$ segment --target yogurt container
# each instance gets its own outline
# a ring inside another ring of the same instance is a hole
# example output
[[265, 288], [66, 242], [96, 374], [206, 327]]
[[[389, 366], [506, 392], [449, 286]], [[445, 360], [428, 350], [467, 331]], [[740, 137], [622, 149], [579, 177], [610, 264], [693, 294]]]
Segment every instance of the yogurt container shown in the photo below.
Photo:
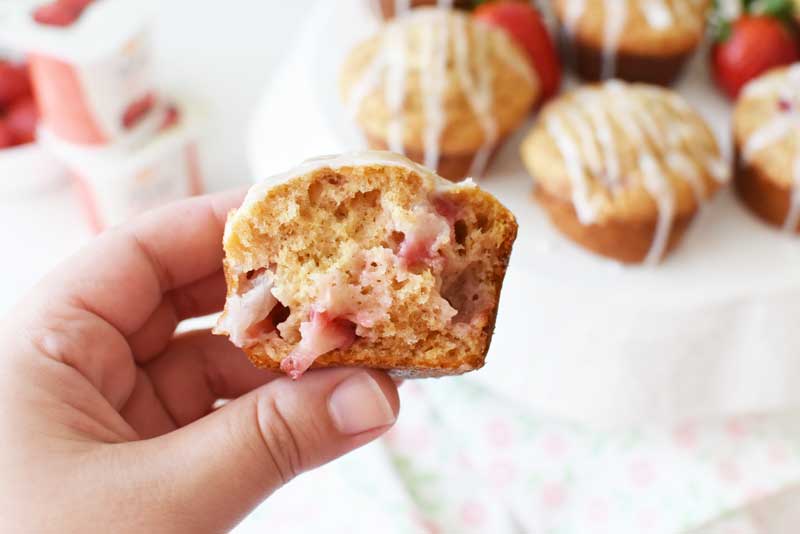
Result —
[[92, 148], [65, 142], [45, 127], [40, 128], [39, 140], [67, 167], [91, 228], [98, 232], [115, 225], [156, 206], [203, 192], [203, 179], [197, 146], [203, 120], [198, 111], [186, 106], [182, 106], [168, 113], [167, 123], [148, 141], [135, 149], [118, 145], [100, 148]]
[[33, 83], [43, 123], [47, 130], [72, 144], [97, 145], [143, 142], [156, 131], [163, 119], [164, 107], [160, 105], [154, 81], [150, 37], [150, 1], [98, 0], [89, 4], [74, 21], [63, 25], [46, 24], [35, 20], [34, 13], [47, 2], [32, 2], [24, 0], [13, 10], [7, 10], [0, 19], [0, 40], [27, 54]]

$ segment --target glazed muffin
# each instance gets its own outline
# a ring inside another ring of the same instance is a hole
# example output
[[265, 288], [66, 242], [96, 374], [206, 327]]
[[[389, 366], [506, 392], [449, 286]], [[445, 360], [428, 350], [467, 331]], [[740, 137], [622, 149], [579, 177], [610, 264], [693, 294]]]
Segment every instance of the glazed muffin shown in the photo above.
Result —
[[459, 180], [466, 176], [480, 176], [501, 142], [524, 121], [540, 92], [539, 80], [525, 54], [504, 31], [474, 21], [469, 15], [456, 11], [433, 8], [421, 8], [384, 26], [378, 35], [359, 45], [350, 53], [342, 69], [340, 82], [342, 98], [349, 112], [364, 132], [370, 147], [404, 154], [451, 180]]
[[800, 232], [800, 62], [791, 66], [773, 69], [745, 86], [737, 102], [734, 114], [733, 132], [736, 155], [735, 188], [740, 199], [756, 214], [765, 221], [789, 232]]
[[396, 16], [405, 14], [411, 9], [422, 7], [437, 6], [443, 8], [471, 9], [474, 3], [472, 0], [367, 0], [375, 7], [384, 19], [390, 19]]
[[562, 28], [566, 43], [580, 76], [588, 80], [617, 78], [629, 81], [668, 85], [674, 81], [703, 38], [710, 0], [554, 0], [555, 14]]
[[[453, 8], [465, 10], [471, 10], [478, 6], [481, 2], [480, 0], [367, 0], [373, 5], [384, 19], [389, 19], [399, 15], [404, 15], [411, 9], [423, 7], [437, 6], [443, 8]], [[515, 1], [524, 2], [528, 0], [504, 0], [507, 1]]]
[[545, 106], [535, 126], [523, 142], [521, 149], [523, 159], [535, 182], [535, 198], [546, 211], [553, 224], [568, 237], [591, 251], [627, 263], [656, 263], [676, 247], [698, 210], [728, 178], [728, 168], [722, 159], [714, 136], [700, 116], [673, 91], [654, 86], [613, 81], [584, 87], [566, 94]]
[[500, 291], [518, 226], [511, 212], [469, 180], [454, 185], [404, 157], [388, 152], [362, 152], [311, 159], [302, 166], [253, 186], [241, 207], [229, 215], [224, 234], [224, 271], [229, 288], [225, 308], [215, 332], [227, 335], [259, 367], [280, 369], [296, 379], [309, 367], [362, 366], [385, 369], [398, 376], [439, 376], [463, 373], [482, 366], [492, 335]]

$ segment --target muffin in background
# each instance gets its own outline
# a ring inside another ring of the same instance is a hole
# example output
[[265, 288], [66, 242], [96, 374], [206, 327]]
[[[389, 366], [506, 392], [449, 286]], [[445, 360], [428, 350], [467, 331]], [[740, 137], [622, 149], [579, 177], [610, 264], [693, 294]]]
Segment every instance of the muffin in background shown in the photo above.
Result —
[[668, 86], [678, 78], [684, 66], [702, 41], [706, 24], [706, 17], [710, 4], [709, 0], [616, 0], [612, 1], [574, 0], [554, 0], [554, 11], [564, 34], [569, 53], [581, 78], [592, 81], [613, 78]]
[[471, 0], [367, 0], [374, 6], [382, 17], [387, 20], [413, 9], [421, 7], [430, 7], [434, 6], [446, 8], [469, 9], [473, 7], [474, 2]]
[[385, 25], [377, 35], [355, 47], [348, 56], [341, 70], [340, 86], [342, 98], [348, 111], [364, 132], [370, 147], [401, 153], [452, 180], [482, 175], [493, 154], [505, 138], [524, 121], [540, 93], [540, 83], [524, 51], [502, 30], [476, 22], [467, 14], [448, 9], [420, 8]]
[[733, 123], [733, 133], [736, 156], [735, 188], [739, 197], [745, 205], [764, 221], [792, 233], [800, 232], [800, 129], [800, 62], [791, 66], [773, 69], [745, 86], [736, 104]]
[[627, 263], [657, 263], [676, 247], [703, 203], [710, 199], [728, 177], [728, 167], [721, 158], [716, 139], [702, 118], [676, 93], [668, 89], [642, 84], [629, 84], [616, 80], [581, 88], [566, 94], [545, 106], [535, 126], [521, 145], [522, 157], [536, 184], [535, 199], [546, 211], [555, 227], [578, 244], [596, 253]]
[[[410, 10], [421, 7], [429, 7], [434, 6], [442, 8], [454, 8], [464, 10], [471, 10], [483, 3], [481, 0], [365, 0], [372, 4], [376, 9], [380, 16], [387, 20], [392, 18], [400, 14], [404, 14]], [[526, 2], [528, 0], [503, 0], [508, 1]]]

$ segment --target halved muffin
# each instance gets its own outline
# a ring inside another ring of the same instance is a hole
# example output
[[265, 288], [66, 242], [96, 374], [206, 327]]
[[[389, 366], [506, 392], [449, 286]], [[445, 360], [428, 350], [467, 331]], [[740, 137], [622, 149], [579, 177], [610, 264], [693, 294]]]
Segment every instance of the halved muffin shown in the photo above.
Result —
[[770, 224], [781, 227], [788, 232], [800, 232], [800, 62], [791, 66], [773, 69], [745, 86], [735, 108], [733, 130], [737, 162], [734, 182], [739, 198], [759, 217]]
[[617, 78], [629, 81], [668, 85], [678, 77], [683, 67], [702, 41], [710, 0], [554, 0], [554, 8], [580, 76], [588, 80]]
[[228, 217], [224, 240], [224, 265], [228, 288], [227, 303], [215, 331], [227, 335], [259, 367], [280, 368], [295, 379], [310, 367], [350, 365], [380, 368], [401, 376], [437, 376], [461, 373], [482, 367], [492, 335], [500, 291], [517, 228], [513, 215], [489, 194], [468, 181], [454, 185], [402, 156], [386, 152], [364, 152], [313, 159], [289, 172], [253, 186], [242, 206]]
[[341, 93], [348, 110], [365, 134], [370, 147], [401, 153], [452, 180], [481, 175], [500, 143], [525, 120], [540, 92], [539, 81], [525, 53], [503, 30], [475, 21], [467, 14], [443, 8], [420, 8], [385, 25], [378, 35], [359, 45], [350, 54], [341, 70]]
[[657, 263], [677, 245], [700, 207], [728, 179], [729, 169], [722, 159], [714, 136], [702, 118], [675, 92], [654, 86], [610, 81], [569, 92], [547, 105], [521, 147], [523, 159], [536, 184], [535, 199], [544, 207], [555, 226], [574, 241], [594, 252], [628, 263]]

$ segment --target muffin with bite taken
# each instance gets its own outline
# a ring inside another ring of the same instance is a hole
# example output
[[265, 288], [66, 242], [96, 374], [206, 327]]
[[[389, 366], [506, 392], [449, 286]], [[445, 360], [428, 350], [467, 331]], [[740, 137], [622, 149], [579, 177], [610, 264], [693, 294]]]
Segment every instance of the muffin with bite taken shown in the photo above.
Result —
[[583, 247], [601, 255], [627, 263], [657, 263], [676, 247], [702, 205], [714, 195], [729, 174], [713, 134], [700, 116], [674, 91], [657, 87], [614, 80], [573, 90], [545, 106], [535, 126], [521, 146], [522, 157], [536, 184], [535, 199], [545, 210], [556, 228]]
[[382, 28], [379, 34], [359, 45], [349, 54], [341, 70], [340, 84], [342, 98], [347, 110], [364, 132], [370, 147], [401, 153], [452, 180], [459, 180], [467, 176], [480, 176], [502, 141], [524, 121], [540, 93], [539, 80], [525, 52], [502, 30], [476, 21], [466, 14], [448, 9], [423, 8], [414, 10], [407, 16], [390, 22]]
[[554, 10], [563, 32], [567, 46], [580, 76], [588, 80], [616, 78], [631, 81], [668, 85], [678, 77], [683, 67], [702, 41], [710, 2], [706, 0], [553, 0]]
[[773, 69], [745, 86], [737, 102], [734, 114], [733, 133], [736, 156], [735, 188], [739, 197], [748, 208], [764, 221], [792, 233], [800, 232], [800, 62], [791, 66]]
[[384, 369], [397, 376], [415, 377], [459, 374], [482, 367], [491, 340], [501, 287], [517, 230], [515, 217], [497, 200], [468, 180], [454, 185], [404, 157], [388, 152], [365, 151], [311, 159], [298, 167], [254, 186], [239, 209], [229, 214], [224, 235], [224, 268], [229, 290], [225, 307], [215, 332], [228, 335], [258, 367], [280, 369], [296, 379], [311, 367], [360, 366]]

